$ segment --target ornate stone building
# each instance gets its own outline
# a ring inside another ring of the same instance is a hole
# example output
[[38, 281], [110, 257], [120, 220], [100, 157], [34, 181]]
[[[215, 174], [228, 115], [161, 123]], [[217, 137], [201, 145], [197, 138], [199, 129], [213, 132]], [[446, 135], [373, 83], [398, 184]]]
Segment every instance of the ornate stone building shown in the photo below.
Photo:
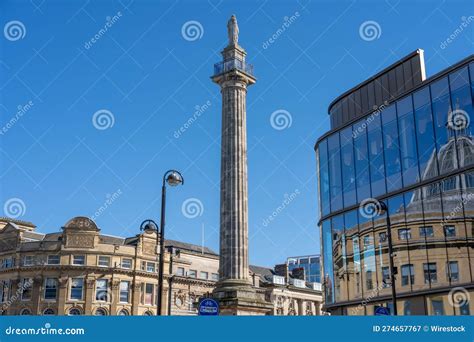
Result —
[[[61, 232], [44, 234], [35, 231], [36, 226], [29, 222], [0, 218], [0, 313], [10, 315], [156, 315], [157, 304], [158, 258], [155, 231], [144, 231], [132, 237], [124, 238], [101, 234], [100, 230], [92, 220], [84, 217], [76, 217], [66, 223]], [[197, 315], [196, 308], [199, 298], [211, 294], [218, 280], [219, 256], [208, 248], [166, 239], [163, 296], [165, 305], [165, 315]], [[321, 289], [311, 284], [276, 274], [272, 269], [250, 266], [249, 277], [260, 294], [273, 304], [273, 313], [281, 315], [319, 315], [322, 298]]]

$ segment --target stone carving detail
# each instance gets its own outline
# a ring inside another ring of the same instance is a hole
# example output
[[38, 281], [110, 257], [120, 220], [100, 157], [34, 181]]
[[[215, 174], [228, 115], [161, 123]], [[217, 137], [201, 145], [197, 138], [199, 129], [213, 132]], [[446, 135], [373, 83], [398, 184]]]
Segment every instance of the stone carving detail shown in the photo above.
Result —
[[295, 316], [296, 314], [295, 305], [294, 307], [294, 303], [292, 300], [289, 305], [288, 312], [288, 316]]
[[90, 248], [94, 248], [94, 235], [76, 234], [67, 234], [66, 247], [73, 247]]
[[143, 253], [145, 254], [154, 255], [155, 253], [155, 243], [149, 242], [143, 242]]
[[239, 30], [237, 22], [235, 15], [232, 15], [227, 25], [229, 45], [236, 45], [238, 44], [238, 40]]
[[181, 308], [185, 305], [186, 301], [186, 294], [184, 291], [180, 290], [174, 293], [174, 299], [175, 305], [179, 308]]
[[306, 306], [306, 315], [311, 316], [313, 315], [312, 307], [311, 303], [307, 303]]

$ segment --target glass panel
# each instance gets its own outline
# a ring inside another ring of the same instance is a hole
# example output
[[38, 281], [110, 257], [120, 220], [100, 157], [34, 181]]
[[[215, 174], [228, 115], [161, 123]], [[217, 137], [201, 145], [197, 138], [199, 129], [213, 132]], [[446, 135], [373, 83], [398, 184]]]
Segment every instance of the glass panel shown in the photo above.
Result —
[[364, 216], [359, 211], [359, 225], [361, 252], [361, 262], [363, 290], [364, 297], [374, 297], [378, 295], [378, 287], [375, 254], [373, 227], [372, 219]]
[[412, 107], [412, 97], [409, 96], [397, 102], [397, 108], [399, 131], [400, 149], [403, 181], [403, 185], [407, 186], [412, 184], [419, 179], [418, 166], [418, 155], [416, 145], [416, 129]]
[[341, 131], [341, 141], [342, 173], [342, 177], [344, 197], [344, 206], [347, 207], [356, 203], [355, 180], [355, 175], [354, 154], [352, 136], [352, 129], [353, 128], [349, 127]]
[[369, 153], [372, 196], [375, 197], [385, 193], [385, 175], [383, 146], [381, 124], [379, 115], [371, 115], [367, 120], [368, 142], [368, 147]]
[[444, 174], [455, 169], [456, 163], [456, 152], [454, 144], [454, 135], [448, 131], [447, 123], [448, 121], [448, 114], [451, 109], [450, 104], [448, 79], [445, 77], [431, 85], [432, 103], [437, 148], [439, 152], [438, 159], [440, 174]]
[[[465, 226], [466, 230], [465, 231], [468, 243], [467, 247], [468, 247], [469, 264], [471, 268], [471, 274], [474, 274], [474, 241], [473, 237], [474, 227], [474, 172], [468, 172], [461, 175], [461, 179], [463, 180], [463, 202], [464, 206]], [[466, 273], [470, 271], [467, 269], [465, 270], [461, 270], [461, 273]]]
[[334, 302], [333, 294], [334, 292], [333, 269], [332, 248], [332, 233], [331, 224], [330, 220], [325, 220], [322, 224], [323, 261], [324, 275], [325, 301], [329, 304]]
[[356, 179], [357, 193], [357, 197], [358, 203], [370, 197], [371, 196], [370, 187], [369, 166], [367, 141], [366, 122], [367, 121], [363, 120], [353, 125], [354, 149]]
[[327, 140], [323, 140], [318, 146], [319, 166], [319, 180], [320, 202], [320, 209], [323, 216], [328, 215], [330, 212], [329, 186], [329, 173], [328, 168], [327, 145]]
[[344, 229], [344, 222], [343, 215], [340, 215], [332, 218], [333, 257], [334, 269], [334, 285], [335, 300], [336, 302], [343, 301], [347, 301], [347, 284], [345, 280], [347, 276], [346, 273], [346, 243]]
[[427, 297], [427, 303], [428, 315], [454, 315], [454, 312], [452, 304], [451, 306], [448, 299], [448, 295], [435, 295]]
[[357, 218], [357, 210], [353, 210], [345, 214], [344, 218], [345, 220], [345, 231], [347, 246], [347, 267], [349, 300], [357, 299], [362, 297], [361, 268], [359, 237]]
[[449, 122], [451, 127], [455, 132], [457, 139], [457, 143], [460, 167], [470, 165], [474, 163], [474, 147], [471, 139], [472, 131], [470, 121], [474, 116], [471, 93], [469, 82], [469, 77], [468, 68], [464, 67], [463, 69], [455, 71], [449, 75], [450, 86], [451, 92], [452, 110]]
[[416, 133], [419, 155], [419, 163], [421, 180], [425, 180], [434, 177], [438, 175], [438, 170], [436, 154], [436, 148], [434, 135], [433, 122], [431, 110], [430, 93], [429, 88], [426, 87], [415, 93], [413, 97], [415, 112]]
[[329, 172], [330, 178], [330, 193], [331, 211], [333, 212], [337, 210], [342, 209], [342, 195], [341, 172], [340, 145], [339, 142], [339, 134], [335, 134], [331, 135], [328, 139]]
[[398, 136], [398, 128], [395, 105], [391, 105], [382, 111], [383, 137], [383, 145], [385, 153], [384, 162], [385, 160], [385, 166], [387, 190], [388, 192], [400, 189], [402, 185], [399, 141]]
[[449, 282], [446, 277], [446, 265], [447, 261], [446, 248], [443, 225], [441, 194], [443, 186], [443, 182], [436, 182], [423, 187], [422, 188], [423, 197], [424, 217], [425, 221], [424, 225], [433, 227], [433, 237], [425, 237], [428, 255], [428, 262], [423, 265], [424, 283], [431, 286], [431, 288], [437, 287], [448, 286]]

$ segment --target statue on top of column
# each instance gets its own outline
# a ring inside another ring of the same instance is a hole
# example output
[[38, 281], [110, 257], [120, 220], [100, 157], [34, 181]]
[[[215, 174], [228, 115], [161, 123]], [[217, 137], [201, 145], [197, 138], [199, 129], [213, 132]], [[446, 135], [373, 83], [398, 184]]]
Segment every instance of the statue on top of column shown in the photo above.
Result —
[[229, 45], [238, 45], [238, 38], [239, 30], [237, 22], [235, 15], [232, 15], [228, 22], [227, 26], [228, 32]]

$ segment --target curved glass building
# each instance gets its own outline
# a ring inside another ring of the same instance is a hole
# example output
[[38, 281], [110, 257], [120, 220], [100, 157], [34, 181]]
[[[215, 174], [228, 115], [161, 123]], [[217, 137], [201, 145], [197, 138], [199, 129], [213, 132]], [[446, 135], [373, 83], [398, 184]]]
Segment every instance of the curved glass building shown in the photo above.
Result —
[[322, 269], [321, 276], [325, 291], [325, 310], [334, 315], [373, 315], [379, 306], [387, 307], [393, 314], [391, 272], [389, 253], [389, 242], [392, 248], [395, 299], [398, 315], [468, 315], [474, 313], [474, 281], [474, 121], [473, 99], [474, 89], [474, 54], [426, 80], [424, 68], [423, 51], [417, 50], [334, 100], [329, 107], [332, 129], [319, 139], [315, 146], [318, 164]]

